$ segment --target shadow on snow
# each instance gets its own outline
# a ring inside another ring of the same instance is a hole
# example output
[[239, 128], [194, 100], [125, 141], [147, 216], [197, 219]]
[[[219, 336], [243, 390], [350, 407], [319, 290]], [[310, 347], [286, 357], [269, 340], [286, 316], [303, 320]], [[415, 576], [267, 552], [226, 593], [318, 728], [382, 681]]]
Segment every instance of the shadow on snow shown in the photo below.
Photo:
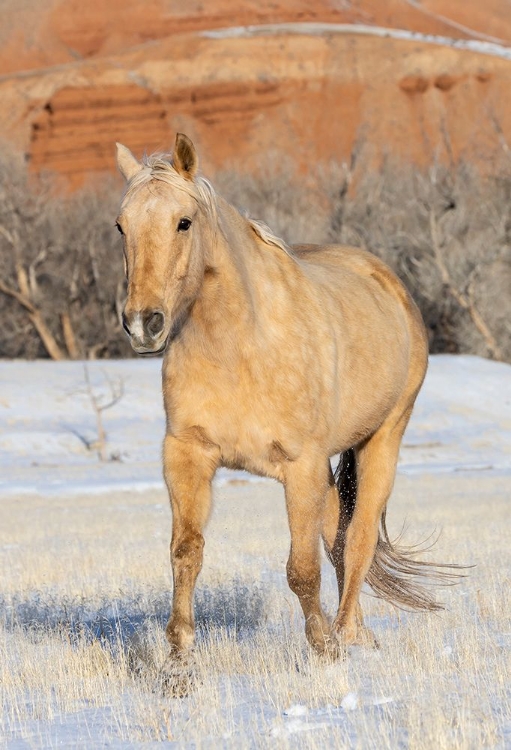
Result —
[[[153, 626], [164, 629], [170, 613], [171, 595], [158, 593], [152, 596], [145, 593], [140, 598], [105, 600], [98, 606], [91, 607], [85, 598], [54, 598], [42, 592], [37, 592], [27, 599], [15, 598], [8, 601], [0, 597], [0, 624], [7, 630], [20, 629], [35, 636], [51, 633], [63, 634], [72, 639], [84, 638], [91, 641], [98, 640], [111, 646], [128, 647], [133, 639]], [[240, 637], [257, 629], [266, 621], [266, 604], [262, 589], [256, 585], [248, 585], [238, 580], [233, 580], [227, 585], [210, 588], [197, 588], [194, 607], [198, 636], [204, 638], [208, 631], [221, 628]]]

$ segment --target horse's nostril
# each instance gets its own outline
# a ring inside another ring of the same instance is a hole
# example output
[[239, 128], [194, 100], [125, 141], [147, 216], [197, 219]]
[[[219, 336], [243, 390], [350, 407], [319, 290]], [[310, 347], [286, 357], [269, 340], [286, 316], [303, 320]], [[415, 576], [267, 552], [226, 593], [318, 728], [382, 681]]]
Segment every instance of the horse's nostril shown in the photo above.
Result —
[[163, 330], [164, 326], [164, 316], [162, 312], [156, 311], [148, 316], [146, 323], [146, 328], [151, 336], [157, 336]]
[[126, 315], [123, 312], [122, 317], [122, 325], [126, 333], [130, 336], [131, 334], [127, 321]]

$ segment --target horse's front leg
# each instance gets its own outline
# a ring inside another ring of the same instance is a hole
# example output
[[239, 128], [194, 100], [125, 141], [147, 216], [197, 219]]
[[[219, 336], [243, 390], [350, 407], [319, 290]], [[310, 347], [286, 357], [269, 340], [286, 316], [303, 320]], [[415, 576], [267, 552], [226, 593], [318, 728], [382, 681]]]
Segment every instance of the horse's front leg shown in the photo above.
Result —
[[197, 577], [202, 567], [204, 539], [203, 530], [209, 515], [211, 500], [211, 482], [219, 462], [220, 448], [204, 439], [200, 430], [196, 428], [178, 438], [167, 434], [164, 443], [164, 474], [169, 493], [173, 518], [172, 537], [170, 551], [173, 579], [173, 603], [171, 616], [166, 631], [173, 655], [182, 656], [192, 648], [194, 641], [193, 593]]
[[287, 575], [289, 586], [299, 599], [305, 619], [305, 629], [307, 640], [316, 652], [334, 657], [339, 655], [338, 644], [331, 638], [329, 623], [321, 607], [320, 598], [321, 569], [319, 543], [322, 527], [326, 495], [329, 488], [327, 467], [324, 461], [309, 461], [302, 458], [285, 466], [285, 487], [286, 501], [291, 537], [291, 547], [287, 567]]

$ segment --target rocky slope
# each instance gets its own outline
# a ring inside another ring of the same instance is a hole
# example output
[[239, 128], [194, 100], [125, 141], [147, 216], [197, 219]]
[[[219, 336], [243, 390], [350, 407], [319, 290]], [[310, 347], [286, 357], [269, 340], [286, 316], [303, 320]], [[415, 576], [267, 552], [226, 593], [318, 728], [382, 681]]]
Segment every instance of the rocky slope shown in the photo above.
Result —
[[[207, 4], [177, 0], [151, 0], [142, 5], [134, 0], [107, 3], [52, 0], [44, 4], [30, 0], [22, 3], [6, 0], [8, 22], [2, 26], [0, 64], [0, 133], [27, 153], [35, 170], [50, 169], [66, 175], [75, 186], [92, 174], [113, 169], [113, 142], [120, 139], [138, 153], [169, 148], [176, 130], [183, 130], [198, 142], [208, 174], [225, 167], [256, 169], [265, 162], [288, 157], [305, 170], [318, 161], [346, 160], [361, 142], [371, 159], [390, 154], [424, 163], [434, 160], [466, 157], [484, 165], [511, 142], [511, 106], [508, 95], [511, 79], [511, 54], [505, 46], [511, 38], [511, 11], [505, 0], [488, 0], [483, 10], [475, 0], [423, 1], [404, 0], [351, 2], [286, 0], [271, 4], [245, 0], [237, 5], [235, 17], [229, 0], [216, 0]], [[411, 30], [417, 35], [379, 31], [378, 27]], [[424, 35], [459, 38], [458, 45]]]

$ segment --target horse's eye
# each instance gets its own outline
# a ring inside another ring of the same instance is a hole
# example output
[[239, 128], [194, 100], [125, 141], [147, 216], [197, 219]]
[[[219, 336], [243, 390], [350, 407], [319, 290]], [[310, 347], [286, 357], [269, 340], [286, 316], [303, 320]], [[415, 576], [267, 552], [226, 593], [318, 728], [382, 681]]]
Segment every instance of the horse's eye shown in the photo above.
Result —
[[190, 219], [186, 218], [182, 218], [179, 222], [178, 227], [178, 231], [183, 232], [188, 231], [192, 223]]
[[115, 225], [120, 234], [123, 235], [124, 233], [122, 228], [118, 221], [117, 223], [116, 221]]

